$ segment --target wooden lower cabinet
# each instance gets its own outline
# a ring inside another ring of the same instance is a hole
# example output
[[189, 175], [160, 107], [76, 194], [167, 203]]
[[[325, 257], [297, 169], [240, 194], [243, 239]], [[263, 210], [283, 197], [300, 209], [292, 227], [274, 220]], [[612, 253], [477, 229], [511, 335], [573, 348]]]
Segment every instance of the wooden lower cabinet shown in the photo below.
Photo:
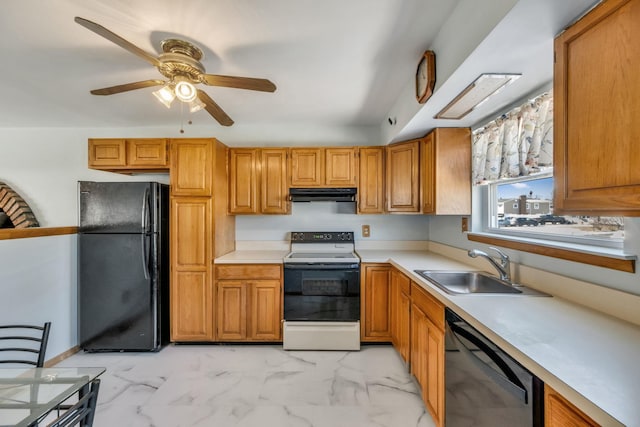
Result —
[[545, 427], [600, 427], [598, 424], [568, 401], [564, 397], [545, 384]]
[[391, 342], [390, 290], [390, 275], [391, 267], [387, 264], [373, 264], [361, 264], [361, 341], [366, 342]]
[[211, 285], [206, 271], [179, 271], [172, 274], [171, 299], [171, 341], [210, 341], [214, 339], [212, 302], [213, 298]]
[[281, 330], [282, 316], [282, 294], [281, 265], [220, 265], [216, 267], [217, 335], [217, 341], [280, 341], [282, 336]]
[[444, 306], [432, 297], [417, 284], [412, 283], [411, 290], [411, 365], [411, 371], [420, 385], [423, 400], [427, 409], [435, 421], [436, 426], [440, 427], [444, 426], [444, 399], [445, 395], [444, 372]]
[[391, 331], [392, 343], [406, 364], [410, 363], [410, 335], [411, 307], [410, 292], [411, 280], [397, 269], [393, 268], [390, 273], [391, 301], [390, 307], [391, 311]]

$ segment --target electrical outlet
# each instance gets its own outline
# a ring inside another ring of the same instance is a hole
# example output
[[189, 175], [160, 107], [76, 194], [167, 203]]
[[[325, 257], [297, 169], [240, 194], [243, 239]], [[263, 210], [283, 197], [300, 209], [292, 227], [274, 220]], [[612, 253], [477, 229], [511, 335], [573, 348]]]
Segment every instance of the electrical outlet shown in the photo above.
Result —
[[462, 217], [461, 224], [461, 231], [463, 232], [467, 232], [469, 231], [468, 222], [468, 218], [466, 217]]
[[362, 237], [368, 238], [369, 236], [370, 238], [370, 226], [368, 225], [363, 225], [362, 228]]

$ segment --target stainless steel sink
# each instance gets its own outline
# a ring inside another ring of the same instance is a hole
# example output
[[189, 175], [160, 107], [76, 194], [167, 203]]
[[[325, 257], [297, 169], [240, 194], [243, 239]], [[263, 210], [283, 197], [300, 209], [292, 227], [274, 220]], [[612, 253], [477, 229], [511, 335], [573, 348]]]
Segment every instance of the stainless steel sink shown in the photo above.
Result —
[[447, 293], [456, 295], [461, 294], [523, 294], [522, 290], [515, 286], [494, 276], [482, 272], [474, 271], [441, 271], [415, 270], [415, 272]]

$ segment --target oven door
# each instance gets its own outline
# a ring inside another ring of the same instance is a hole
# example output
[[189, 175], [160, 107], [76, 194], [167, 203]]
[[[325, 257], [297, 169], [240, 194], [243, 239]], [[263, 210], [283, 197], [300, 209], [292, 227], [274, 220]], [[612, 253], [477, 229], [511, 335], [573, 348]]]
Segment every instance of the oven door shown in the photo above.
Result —
[[350, 264], [339, 263], [331, 264], [304, 264], [286, 263], [284, 267], [284, 321], [358, 321], [360, 317], [360, 268], [358, 263]]

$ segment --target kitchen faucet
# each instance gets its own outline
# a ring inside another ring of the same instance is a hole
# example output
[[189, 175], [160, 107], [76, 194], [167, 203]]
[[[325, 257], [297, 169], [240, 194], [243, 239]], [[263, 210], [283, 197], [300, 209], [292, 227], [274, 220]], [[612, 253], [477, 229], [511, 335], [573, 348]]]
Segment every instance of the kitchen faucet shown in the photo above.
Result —
[[505, 253], [498, 249], [494, 247], [489, 248], [493, 250], [498, 253], [500, 259], [499, 263], [492, 257], [485, 252], [475, 249], [468, 251], [468, 256], [474, 258], [478, 256], [485, 258], [497, 269], [499, 273], [500, 279], [505, 281], [510, 282], [510, 262], [509, 258]]

